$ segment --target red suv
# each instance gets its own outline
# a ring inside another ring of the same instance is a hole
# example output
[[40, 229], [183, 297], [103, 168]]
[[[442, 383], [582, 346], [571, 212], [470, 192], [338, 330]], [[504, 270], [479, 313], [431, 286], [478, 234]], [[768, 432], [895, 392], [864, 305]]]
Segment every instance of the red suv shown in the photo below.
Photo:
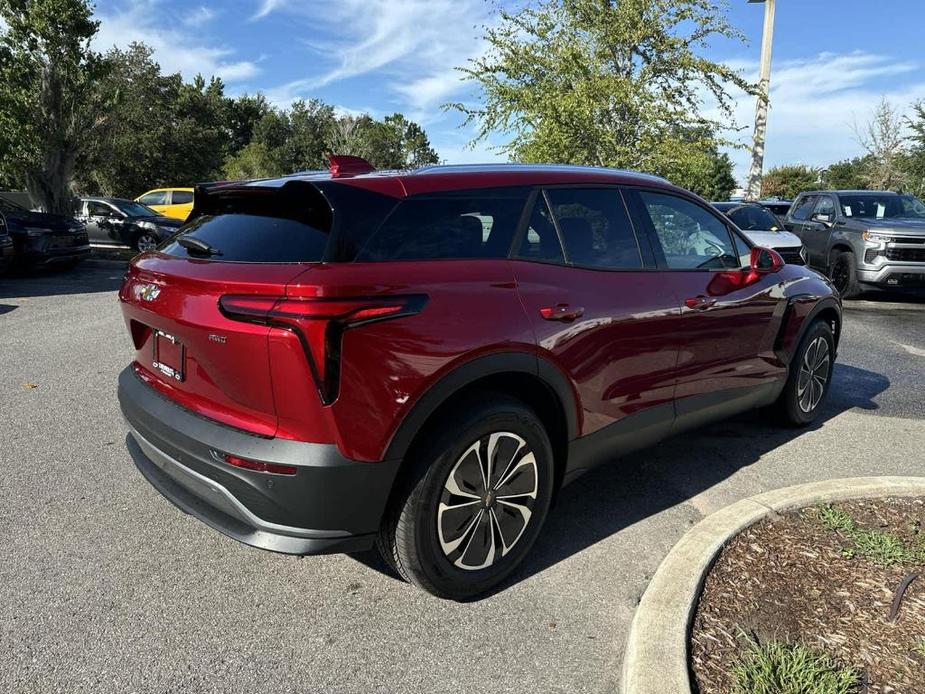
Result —
[[190, 222], [172, 239], [133, 260], [119, 295], [136, 357], [119, 378], [119, 399], [129, 426], [128, 446], [139, 470], [169, 500], [221, 532], [256, 547], [297, 555], [379, 549], [402, 576], [436, 595], [459, 599], [482, 593], [510, 574], [535, 542], [557, 488], [593, 466], [687, 429], [758, 406], [775, 404], [792, 424], [807, 424], [817, 416], [830, 383], [841, 322], [840, 300], [826, 279], [803, 267], [784, 264], [772, 250], [756, 248], [708, 203], [658, 177], [611, 170], [560, 166], [436, 167], [401, 173], [376, 173], [361, 159], [332, 157], [332, 172], [199, 187]]

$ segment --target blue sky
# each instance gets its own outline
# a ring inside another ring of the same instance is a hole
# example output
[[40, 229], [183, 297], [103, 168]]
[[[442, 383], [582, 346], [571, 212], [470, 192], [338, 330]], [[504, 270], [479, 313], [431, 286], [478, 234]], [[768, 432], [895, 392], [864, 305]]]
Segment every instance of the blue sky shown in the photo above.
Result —
[[[152, 46], [164, 70], [181, 72], [187, 80], [197, 73], [221, 75], [231, 94], [260, 91], [281, 106], [297, 98], [318, 97], [347, 112], [368, 112], [378, 117], [399, 110], [424, 125], [441, 157], [449, 163], [498, 160], [490, 145], [503, 143], [503, 135], [468, 150], [472, 131], [459, 128], [460, 116], [439, 109], [445, 101], [472, 99], [472, 91], [453, 68], [484, 51], [480, 27], [495, 21], [492, 3], [481, 0], [97, 0], [97, 16], [103, 23], [95, 46], [100, 49], [140, 40]], [[865, 122], [876, 103], [884, 96], [905, 111], [912, 100], [925, 97], [924, 4], [919, 0], [778, 0], [766, 165], [800, 162], [818, 166], [859, 153], [851, 124]], [[756, 78], [763, 12], [763, 6], [732, 0], [730, 20], [744, 32], [750, 43], [721, 42], [709, 47], [709, 55], [741, 69], [747, 77]], [[737, 110], [738, 125], [747, 126], [753, 117], [754, 101], [740, 94]], [[747, 153], [732, 152], [740, 178], [745, 175]], [[747, 129], [734, 136], [747, 142], [751, 132]]]

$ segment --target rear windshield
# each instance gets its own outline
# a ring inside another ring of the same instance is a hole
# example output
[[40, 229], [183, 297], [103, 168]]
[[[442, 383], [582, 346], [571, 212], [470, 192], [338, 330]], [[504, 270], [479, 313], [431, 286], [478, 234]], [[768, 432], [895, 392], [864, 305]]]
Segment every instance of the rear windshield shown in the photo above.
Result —
[[[332, 212], [327, 202], [314, 186], [290, 183], [279, 188], [240, 188], [214, 193], [206, 197], [201, 207], [197, 207], [196, 216], [159, 250], [166, 254], [220, 262], [287, 263], [321, 262], [324, 258], [332, 223]], [[206, 254], [184, 246], [182, 240], [185, 236], [206, 244], [210, 251]]]

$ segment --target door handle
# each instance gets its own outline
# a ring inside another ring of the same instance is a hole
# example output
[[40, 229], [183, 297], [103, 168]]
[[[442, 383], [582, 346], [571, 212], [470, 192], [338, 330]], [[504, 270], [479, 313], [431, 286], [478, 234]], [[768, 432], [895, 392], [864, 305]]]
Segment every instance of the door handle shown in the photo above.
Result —
[[554, 320], [558, 321], [569, 322], [581, 317], [584, 312], [584, 308], [580, 307], [572, 308], [569, 304], [562, 303], [552, 307], [546, 307], [540, 308], [541, 317], [547, 320]]
[[684, 303], [687, 308], [697, 310], [705, 310], [716, 304], [716, 299], [700, 295], [699, 296], [685, 299]]

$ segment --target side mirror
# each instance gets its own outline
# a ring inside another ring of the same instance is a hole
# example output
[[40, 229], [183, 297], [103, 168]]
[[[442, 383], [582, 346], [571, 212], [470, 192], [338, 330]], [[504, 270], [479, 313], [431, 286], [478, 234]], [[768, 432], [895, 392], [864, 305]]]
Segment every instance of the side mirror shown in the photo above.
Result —
[[761, 247], [754, 247], [751, 252], [750, 263], [750, 269], [759, 274], [767, 274], [779, 271], [785, 264], [784, 260], [775, 250]]
[[812, 221], [822, 223], [827, 225], [832, 224], [834, 215], [830, 213], [817, 213], [812, 216]]

